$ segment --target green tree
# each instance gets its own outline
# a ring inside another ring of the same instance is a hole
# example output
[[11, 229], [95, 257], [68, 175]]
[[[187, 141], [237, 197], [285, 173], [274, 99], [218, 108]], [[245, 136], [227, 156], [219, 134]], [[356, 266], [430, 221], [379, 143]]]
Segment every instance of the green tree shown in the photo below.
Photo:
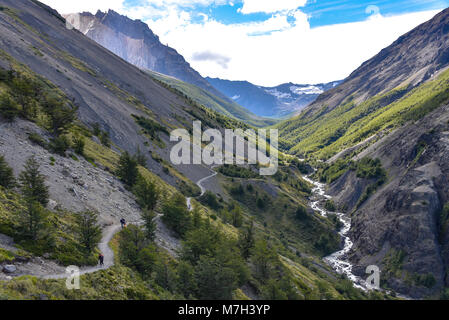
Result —
[[143, 210], [141, 215], [144, 222], [145, 234], [147, 239], [151, 241], [155, 241], [157, 225], [155, 221], [156, 217], [154, 211], [148, 210]]
[[143, 209], [152, 211], [156, 207], [159, 197], [160, 193], [157, 187], [154, 182], [146, 179], [142, 176], [138, 175], [137, 181], [133, 188], [133, 193], [135, 194], [138, 203]]
[[13, 173], [13, 169], [9, 166], [7, 162], [5, 161], [4, 156], [0, 156], [0, 186], [1, 186], [8, 189], [14, 187], [16, 182], [15, 183], [15, 178]]
[[246, 227], [244, 231], [240, 233], [239, 242], [239, 246], [241, 250], [242, 254], [242, 256], [246, 261], [251, 256], [252, 248], [253, 250], [255, 244], [254, 235], [254, 223], [252, 220], [251, 223]]
[[100, 137], [100, 141], [104, 146], [109, 148], [111, 145], [110, 136], [108, 132], [104, 131], [103, 130], [100, 134], [99, 139]]
[[136, 183], [139, 175], [137, 161], [127, 152], [123, 152], [119, 160], [119, 163], [117, 172], [117, 176], [129, 187], [133, 187]]
[[26, 209], [22, 213], [22, 226], [25, 232], [26, 236], [33, 240], [37, 240], [40, 232], [45, 228], [46, 220], [48, 213], [39, 202], [35, 201], [28, 201]]
[[193, 266], [189, 263], [185, 261], [180, 261], [177, 268], [177, 286], [178, 290], [184, 295], [184, 297], [188, 298], [194, 295], [196, 291], [195, 270]]
[[5, 119], [10, 122], [12, 122], [19, 114], [19, 106], [8, 94], [4, 93], [0, 95], [0, 115]]
[[258, 279], [262, 281], [265, 281], [270, 278], [277, 258], [276, 253], [268, 245], [267, 240], [260, 240], [255, 242], [255, 246], [252, 253], [252, 259]]
[[282, 290], [280, 285], [277, 280], [273, 279], [269, 279], [267, 285], [263, 286], [262, 293], [262, 298], [265, 300], [287, 300], [288, 298], [286, 294]]
[[176, 288], [176, 273], [173, 267], [170, 263], [166, 258], [164, 258], [159, 260], [156, 264], [155, 269], [156, 273], [156, 277], [155, 279], [156, 283], [165, 289], [170, 291], [174, 291]]
[[178, 193], [176, 193], [168, 200], [164, 203], [163, 208], [163, 215], [162, 219], [165, 224], [174, 231], [181, 237], [185, 235], [187, 231], [191, 228], [191, 218], [187, 207], [186, 200], [184, 196]]
[[50, 126], [53, 131], [57, 136], [65, 132], [72, 124], [76, 119], [77, 108], [71, 108], [65, 105], [63, 99], [55, 94], [48, 94], [44, 99], [43, 103], [43, 108], [44, 112], [48, 115], [50, 122]]
[[241, 207], [237, 205], [235, 205], [233, 210], [231, 211], [232, 221], [232, 225], [237, 228], [241, 227], [242, 225], [243, 219], [243, 215]]
[[205, 256], [202, 255], [195, 269], [195, 278], [197, 285], [197, 297], [201, 300], [231, 300], [233, 291], [238, 288], [238, 274], [231, 267], [226, 265], [220, 258]]
[[76, 230], [80, 244], [82, 245], [86, 253], [92, 253], [100, 241], [102, 235], [101, 230], [97, 223], [98, 215], [96, 212], [90, 211], [87, 211], [76, 214]]
[[49, 197], [49, 193], [48, 188], [45, 184], [45, 177], [40, 173], [39, 169], [40, 167], [34, 156], [27, 160], [24, 167], [24, 171], [21, 172], [19, 176], [19, 180], [22, 193], [24, 196], [28, 203], [38, 202], [44, 206], [48, 205]]
[[21, 76], [16, 76], [12, 79], [11, 86], [11, 92], [21, 109], [20, 113], [22, 117], [26, 118], [30, 118], [35, 116], [36, 108], [36, 101], [32, 98], [37, 94], [38, 94], [37, 90], [33, 90], [39, 86], [34, 86], [31, 80]]
[[145, 155], [141, 152], [140, 148], [138, 146], [137, 151], [135, 155], [135, 158], [139, 165], [142, 165], [140, 166], [145, 167], [147, 163], [147, 159]]
[[144, 233], [141, 228], [135, 225], [130, 225], [122, 231], [120, 241], [119, 247], [120, 255], [122, 261], [125, 265], [132, 266], [136, 266], [138, 262], [139, 258], [139, 254], [142, 249], [146, 247], [147, 241]]

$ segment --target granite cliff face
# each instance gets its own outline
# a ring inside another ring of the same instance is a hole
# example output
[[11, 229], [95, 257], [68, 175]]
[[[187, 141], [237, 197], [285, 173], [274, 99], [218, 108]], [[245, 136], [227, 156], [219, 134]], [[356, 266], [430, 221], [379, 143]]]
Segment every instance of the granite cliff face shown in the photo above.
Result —
[[225, 97], [216, 90], [195, 70], [188, 63], [176, 50], [161, 43], [158, 36], [154, 34], [148, 25], [139, 20], [132, 20], [112, 10], [106, 12], [99, 11], [94, 15], [87, 13], [79, 13], [65, 15], [65, 18], [84, 34], [93, 40], [135, 66], [168, 75], [200, 87], [220, 97]]

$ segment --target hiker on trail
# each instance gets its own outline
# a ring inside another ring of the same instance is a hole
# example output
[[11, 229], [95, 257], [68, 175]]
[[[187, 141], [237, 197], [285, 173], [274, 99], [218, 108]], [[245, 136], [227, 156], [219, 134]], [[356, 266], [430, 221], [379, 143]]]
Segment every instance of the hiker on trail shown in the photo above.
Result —
[[100, 266], [104, 266], [104, 255], [101, 253], [100, 252], [98, 259], [99, 257], [99, 260]]
[[120, 221], [122, 229], [126, 227], [126, 221], [123, 217]]

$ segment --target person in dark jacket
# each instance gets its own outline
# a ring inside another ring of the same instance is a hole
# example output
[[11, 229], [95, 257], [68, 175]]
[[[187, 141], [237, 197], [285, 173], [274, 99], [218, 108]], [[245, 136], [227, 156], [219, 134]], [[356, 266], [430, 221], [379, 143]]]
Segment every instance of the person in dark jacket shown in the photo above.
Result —
[[126, 227], [126, 220], [123, 218], [121, 218], [120, 221], [122, 229], [125, 227]]
[[104, 255], [101, 253], [100, 252], [98, 259], [99, 257], [99, 262], [100, 266], [104, 266]]

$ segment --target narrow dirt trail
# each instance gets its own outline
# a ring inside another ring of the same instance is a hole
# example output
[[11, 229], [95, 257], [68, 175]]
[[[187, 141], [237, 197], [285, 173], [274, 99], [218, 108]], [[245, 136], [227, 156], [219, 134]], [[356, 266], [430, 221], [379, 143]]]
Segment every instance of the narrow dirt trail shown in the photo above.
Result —
[[[109, 247], [109, 243], [112, 239], [116, 233], [118, 233], [121, 229], [121, 225], [113, 225], [106, 228], [103, 232], [101, 241], [98, 246], [99, 250], [103, 253], [104, 257], [104, 266], [85, 267], [80, 269], [80, 275], [91, 273], [102, 270], [108, 269], [114, 265], [114, 254], [113, 250]], [[65, 274], [52, 274], [40, 277], [46, 279], [60, 279], [67, 278], [68, 274], [64, 273]]]
[[[203, 196], [206, 192], [206, 189], [202, 184], [208, 180], [214, 177], [219, 173], [215, 171], [213, 171], [213, 169], [218, 166], [214, 166], [210, 168], [213, 172], [214, 173], [201, 179], [196, 183], [199, 188], [200, 188], [201, 192], [200, 196], [199, 197]], [[192, 199], [191, 197], [187, 197], [186, 200], [187, 206], [189, 211], [192, 211], [191, 199]]]

